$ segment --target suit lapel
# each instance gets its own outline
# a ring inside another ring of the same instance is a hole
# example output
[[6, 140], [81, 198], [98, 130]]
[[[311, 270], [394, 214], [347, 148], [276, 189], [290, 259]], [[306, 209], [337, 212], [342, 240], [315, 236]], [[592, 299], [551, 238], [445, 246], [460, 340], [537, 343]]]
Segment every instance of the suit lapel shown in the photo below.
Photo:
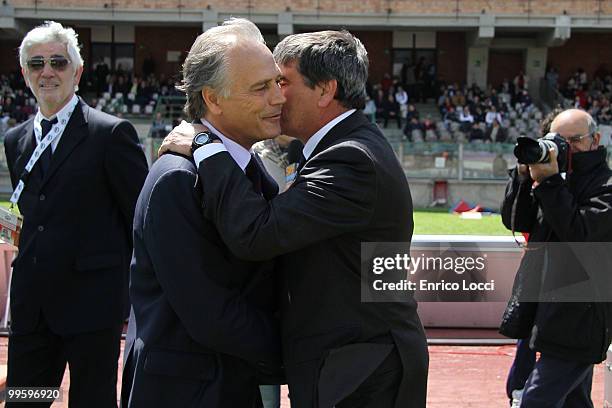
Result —
[[319, 153], [333, 145], [339, 140], [343, 138], [357, 128], [362, 126], [372, 125], [359, 109], [352, 114], [333, 127], [320, 141], [309, 158], [310, 159]]
[[[301, 170], [308, 165], [308, 161], [321, 152], [335, 144], [358, 127], [372, 125], [361, 111], [357, 110], [352, 114], [333, 127], [320, 141], [308, 159], [298, 168], [296, 179], [301, 176], [300, 175]], [[296, 183], [294, 182], [288, 187], [290, 188]]]
[[81, 143], [85, 139], [88, 134], [87, 127], [87, 118], [89, 107], [81, 100], [80, 100], [71, 116], [54, 153], [53, 154], [50, 166], [42, 182], [43, 186], [48, 181], [73, 151], [75, 147]]

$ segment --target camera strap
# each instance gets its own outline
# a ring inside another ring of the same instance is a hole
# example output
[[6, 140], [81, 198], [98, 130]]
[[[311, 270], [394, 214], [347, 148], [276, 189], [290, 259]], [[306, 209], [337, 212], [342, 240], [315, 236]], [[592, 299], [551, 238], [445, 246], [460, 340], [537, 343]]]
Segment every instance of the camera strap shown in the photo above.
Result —
[[516, 210], [520, 193], [520, 184], [519, 182], [519, 187], [516, 195], [512, 205], [511, 214], [511, 230], [513, 238], [519, 248], [523, 248], [526, 246], [519, 242], [515, 235]]

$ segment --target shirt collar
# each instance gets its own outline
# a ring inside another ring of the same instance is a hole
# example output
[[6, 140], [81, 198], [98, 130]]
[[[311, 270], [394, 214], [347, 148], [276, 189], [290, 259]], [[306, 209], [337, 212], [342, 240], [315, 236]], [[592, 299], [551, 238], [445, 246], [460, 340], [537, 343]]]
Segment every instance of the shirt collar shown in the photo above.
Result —
[[251, 155], [249, 151], [234, 141], [230, 139], [224, 135], [213, 126], [210, 122], [203, 118], [201, 118], [201, 123], [205, 126], [213, 133], [219, 137], [223, 143], [223, 144], [231, 156], [238, 165], [244, 171], [248, 164], [251, 159]]
[[308, 140], [304, 146], [303, 151], [304, 158], [308, 160], [320, 142], [327, 133], [337, 124], [349, 116], [356, 111], [356, 109], [352, 109], [343, 113], [332, 120], [325, 125], [320, 129]]
[[41, 122], [44, 118], [50, 121], [57, 117], [60, 123], [62, 119], [65, 119], [67, 124], [68, 119], [71, 118], [69, 114], [73, 111], [74, 107], [78, 102], [79, 100], [75, 93], [70, 100], [60, 111], [48, 118], [44, 116], [39, 107], [35, 118], [35, 122], [40, 125]]

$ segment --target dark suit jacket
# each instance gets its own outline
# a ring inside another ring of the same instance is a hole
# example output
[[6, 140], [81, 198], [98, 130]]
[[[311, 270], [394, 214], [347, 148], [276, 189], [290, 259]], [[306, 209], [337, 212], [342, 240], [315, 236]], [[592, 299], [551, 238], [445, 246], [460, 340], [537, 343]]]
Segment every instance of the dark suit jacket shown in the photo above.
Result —
[[[281, 354], [278, 321], [271, 316], [277, 309], [272, 263], [255, 263], [237, 260], [223, 244], [214, 226], [201, 216], [201, 190], [198, 185], [196, 168], [192, 161], [181, 156], [166, 154], [156, 161], [151, 170], [138, 200], [134, 222], [134, 253], [130, 278], [130, 292], [133, 308], [126, 343], [126, 361], [123, 378], [122, 407], [222, 407], [251, 408], [259, 400], [257, 364], [280, 365]], [[277, 185], [265, 190], [272, 196], [278, 192]], [[274, 182], [267, 178], [266, 186]]]
[[[129, 263], [132, 248], [131, 227], [136, 200], [147, 173], [147, 164], [135, 130], [130, 123], [91, 108], [81, 101], [73, 113], [54, 153], [49, 170], [42, 179], [38, 163], [32, 170], [18, 204], [24, 220], [17, 258], [14, 263], [11, 288], [11, 329], [13, 333], [26, 333], [35, 328], [41, 312], [52, 331], [58, 334], [71, 334], [115, 327], [127, 316], [127, 287]], [[6, 132], [5, 151], [12, 184], [16, 186], [35, 147], [33, 118]]]
[[[244, 259], [259, 260], [275, 257], [285, 285], [281, 307], [284, 357], [293, 408], [317, 406], [317, 385], [320, 368], [330, 352], [356, 343], [387, 342], [396, 344], [402, 360], [404, 374], [397, 400], [397, 407], [425, 407], [425, 399], [428, 357], [424, 333], [416, 311], [416, 302], [410, 297], [407, 302], [388, 303], [365, 303], [360, 299], [360, 246], [362, 242], [410, 242], [413, 228], [411, 196], [405, 175], [390, 146], [376, 126], [371, 124], [363, 114], [357, 111], [334, 127], [321, 141], [288, 191], [267, 202], [255, 194], [227, 152], [216, 154], [200, 163], [199, 174], [206, 187], [204, 194], [204, 213], [218, 228], [224, 241], [235, 255]], [[350, 364], [362, 361], [371, 371], [377, 364], [365, 364], [369, 358], [380, 360], [385, 356], [355, 352], [353, 358], [336, 359], [352, 363], [331, 367], [337, 378], [348, 377], [360, 368]], [[336, 400], [347, 395], [336, 395]]]

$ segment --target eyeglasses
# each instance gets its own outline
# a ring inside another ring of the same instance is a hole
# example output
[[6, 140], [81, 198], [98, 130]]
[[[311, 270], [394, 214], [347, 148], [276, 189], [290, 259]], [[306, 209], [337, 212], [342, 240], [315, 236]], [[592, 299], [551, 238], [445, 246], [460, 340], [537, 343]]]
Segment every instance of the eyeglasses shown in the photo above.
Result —
[[34, 72], [43, 71], [45, 63], [48, 63], [51, 68], [57, 71], [64, 71], [71, 62], [68, 58], [61, 56], [53, 56], [49, 58], [44, 58], [36, 57], [31, 59], [27, 61], [27, 65], [30, 70]]
[[591, 137], [594, 135], [591, 133], [587, 133], [587, 134], [580, 136], [572, 136], [567, 138], [568, 143], [573, 144], [579, 143], [581, 140], [587, 137]]

